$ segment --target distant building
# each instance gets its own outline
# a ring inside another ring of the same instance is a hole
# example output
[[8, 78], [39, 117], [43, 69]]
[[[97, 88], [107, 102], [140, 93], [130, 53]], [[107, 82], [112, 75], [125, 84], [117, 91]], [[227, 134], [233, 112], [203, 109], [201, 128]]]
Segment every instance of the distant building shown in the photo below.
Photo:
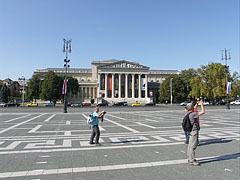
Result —
[[10, 94], [9, 95], [13, 97], [19, 97], [21, 92], [19, 91], [21, 91], [21, 87], [19, 83], [17, 82], [19, 81], [14, 81], [9, 78], [6, 79], [2, 81], [3, 84], [7, 84], [6, 85], [9, 89], [10, 90]]
[[[68, 99], [69, 102], [90, 102], [91, 99], [94, 99], [96, 103], [104, 100], [112, 103], [122, 101], [126, 101], [130, 103], [140, 102], [145, 103], [153, 101], [153, 103], [157, 101], [159, 86], [169, 75], [174, 74], [179, 74], [179, 71], [175, 70], [150, 70], [150, 68], [146, 66], [142, 65], [137, 62], [131, 62], [123, 60], [119, 60], [111, 59], [113, 60], [101, 61], [92, 61], [92, 69], [88, 69], [72, 68], [68, 69], [68, 75], [69, 75], [77, 79], [79, 83], [79, 90], [78, 94], [73, 96], [70, 93], [70, 97]], [[38, 75], [41, 79], [44, 79], [45, 74], [50, 71], [52, 71], [58, 75], [65, 75], [65, 68], [46, 68], [48, 69], [35, 70], [34, 74]]]

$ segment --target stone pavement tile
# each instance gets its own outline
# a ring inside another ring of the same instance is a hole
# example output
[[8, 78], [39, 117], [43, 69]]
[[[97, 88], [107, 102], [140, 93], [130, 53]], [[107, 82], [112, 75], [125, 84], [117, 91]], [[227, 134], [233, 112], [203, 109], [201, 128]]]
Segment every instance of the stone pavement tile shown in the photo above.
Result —
[[42, 180], [42, 175], [37, 175], [39, 176], [28, 176], [24, 177], [24, 180]]
[[11, 177], [6, 180], [24, 180], [25, 177]]
[[73, 173], [73, 179], [76, 180], [109, 180], [107, 179], [106, 179], [104, 173], [102, 172], [85, 172], [83, 173]]

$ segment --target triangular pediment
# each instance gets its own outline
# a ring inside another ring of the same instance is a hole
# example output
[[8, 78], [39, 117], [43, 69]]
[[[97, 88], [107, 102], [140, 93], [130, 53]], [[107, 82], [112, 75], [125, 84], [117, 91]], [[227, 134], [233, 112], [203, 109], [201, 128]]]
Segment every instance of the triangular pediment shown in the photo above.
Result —
[[149, 67], [141, 65], [138, 63], [126, 61], [122, 60], [124, 61], [120, 61], [113, 63], [109, 64], [101, 65], [100, 68], [115, 69], [137, 69], [148, 70], [149, 68]]

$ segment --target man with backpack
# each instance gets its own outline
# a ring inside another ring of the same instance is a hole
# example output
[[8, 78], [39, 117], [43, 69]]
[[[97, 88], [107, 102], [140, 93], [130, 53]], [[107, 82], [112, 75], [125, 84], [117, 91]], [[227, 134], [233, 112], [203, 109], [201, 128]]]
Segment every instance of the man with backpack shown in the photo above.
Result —
[[[92, 132], [90, 140], [90, 144], [95, 144], [97, 145], [95, 146], [100, 146], [101, 144], [99, 142], [100, 134], [99, 125], [98, 127], [99, 122], [99, 118], [101, 118], [103, 122], [103, 117], [106, 112], [104, 111], [103, 110], [100, 114], [99, 112], [99, 108], [97, 106], [94, 110], [94, 112], [92, 114], [92, 123], [91, 121]], [[95, 143], [93, 141], [95, 137]]]
[[[200, 128], [198, 121], [198, 117], [204, 114], [205, 114], [205, 111], [202, 100], [200, 103], [201, 107], [201, 112], [194, 112], [194, 105], [191, 103], [186, 105], [185, 110], [186, 114], [183, 121], [183, 127], [184, 131], [186, 131], [190, 132], [190, 137], [189, 141], [187, 155], [188, 153], [188, 163], [195, 166], [201, 165], [196, 161], [195, 156], [195, 151], [197, 147], [197, 141]], [[188, 126], [188, 122], [190, 122], [189, 124]]]

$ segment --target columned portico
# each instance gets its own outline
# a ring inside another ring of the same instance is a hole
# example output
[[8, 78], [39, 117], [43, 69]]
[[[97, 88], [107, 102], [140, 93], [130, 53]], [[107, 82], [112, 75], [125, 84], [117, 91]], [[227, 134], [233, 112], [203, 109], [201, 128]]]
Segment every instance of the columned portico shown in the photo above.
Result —
[[138, 98], [141, 98], [141, 76], [142, 75], [138, 74], [138, 86], [139, 84], [138, 91]]
[[[137, 62], [131, 62], [123, 60], [119, 60], [111, 59], [112, 60], [100, 61], [92, 61], [92, 69], [70, 68], [68, 74], [74, 78], [78, 80], [79, 86], [79, 91], [76, 96], [73, 92], [69, 92], [69, 102], [90, 102], [93, 98], [97, 103], [105, 100], [111, 103], [123, 101], [127, 101], [129, 103], [141, 102], [142, 103], [147, 103], [151, 101], [157, 102], [159, 95], [158, 90], [160, 85], [169, 75], [174, 74], [179, 74], [179, 72], [175, 70], [150, 70], [149, 67], [141, 65]], [[46, 73], [52, 71], [58, 75], [62, 75], [65, 71], [61, 68], [47, 68], [49, 69], [37, 70], [33, 73], [37, 75], [43, 80]]]
[[119, 76], [119, 82], [118, 80], [119, 84], [118, 95], [118, 98], [121, 98], [121, 74], [117, 75]]
[[135, 96], [134, 92], [134, 88], [135, 76], [136, 75], [132, 74], [132, 98], [136, 97]]
[[128, 74], [125, 74], [125, 98], [128, 98]]
[[112, 98], [114, 98], [114, 86], [115, 88], [114, 84], [115, 82], [114, 79], [115, 81], [114, 77], [115, 77], [113, 73], [112, 75]]
[[107, 98], [107, 80], [108, 74], [105, 74], [105, 98]]
[[[103, 72], [98, 74], [99, 79], [103, 74], [105, 86], [104, 84], [104, 94], [103, 98], [107, 101], [116, 102], [122, 101], [135, 102], [144, 102], [148, 100], [147, 75], [145, 72], [141, 73], [136, 73], [138, 74], [123, 72], [125, 73], [118, 73], [120, 72], [112, 73], [106, 73]], [[98, 95], [100, 91], [101, 93], [101, 89], [99, 89], [101, 85], [98, 85], [97, 89]], [[95, 93], [95, 89], [93, 89], [93, 97]], [[124, 84], [121, 83], [123, 83], [123, 79], [121, 78], [124, 78]], [[97, 82], [102, 83], [102, 80]], [[124, 91], [122, 91], [123, 86], [124, 87]]]

